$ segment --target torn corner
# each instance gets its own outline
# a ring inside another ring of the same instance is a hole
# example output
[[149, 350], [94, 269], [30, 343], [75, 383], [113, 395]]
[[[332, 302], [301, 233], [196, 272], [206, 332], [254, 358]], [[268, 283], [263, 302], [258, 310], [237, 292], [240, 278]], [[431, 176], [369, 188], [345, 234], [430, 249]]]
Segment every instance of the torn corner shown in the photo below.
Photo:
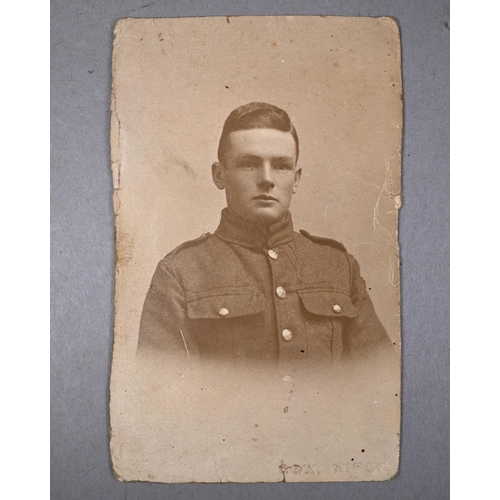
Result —
[[387, 16], [383, 16], [379, 18], [378, 19], [378, 20], [387, 26], [390, 26], [394, 32], [395, 32], [399, 35], [400, 34], [400, 30], [398, 22], [396, 18], [395, 17]]
[[[120, 188], [121, 153], [122, 142], [121, 139], [121, 124], [113, 105], [111, 112], [110, 142], [111, 150], [111, 166], [113, 182], [113, 188], [116, 190]], [[114, 101], [114, 93], [113, 95], [113, 103]]]
[[[189, 351], [184, 334], [183, 333], [182, 329], [180, 329], [180, 332], [184, 345], [187, 355], [188, 359], [190, 359], [190, 355]], [[215, 462], [214, 463], [215, 465]]]
[[[118, 162], [112, 162], [111, 165], [113, 183], [113, 187], [114, 191], [119, 190], [120, 180], [120, 167]], [[115, 212], [116, 214], [116, 209]]]
[[397, 195], [391, 195], [392, 200], [393, 198], [394, 205], [396, 210], [399, 210], [402, 206], [402, 196], [399, 194], [395, 194]]
[[113, 208], [115, 216], [118, 216], [120, 212], [121, 205], [120, 201], [119, 194], [118, 190], [115, 187], [115, 191], [114, 189], [112, 199], [113, 204]]
[[116, 480], [122, 482], [127, 481], [119, 464], [121, 457], [121, 448], [120, 444], [113, 431], [111, 423], [109, 427], [110, 437], [109, 448], [110, 456], [112, 464], [112, 471], [114, 476]]
[[224, 483], [225, 482], [220, 473], [216, 463], [217, 462], [213, 461], [214, 466], [216, 470], [217, 474], [219, 478], [220, 483]]

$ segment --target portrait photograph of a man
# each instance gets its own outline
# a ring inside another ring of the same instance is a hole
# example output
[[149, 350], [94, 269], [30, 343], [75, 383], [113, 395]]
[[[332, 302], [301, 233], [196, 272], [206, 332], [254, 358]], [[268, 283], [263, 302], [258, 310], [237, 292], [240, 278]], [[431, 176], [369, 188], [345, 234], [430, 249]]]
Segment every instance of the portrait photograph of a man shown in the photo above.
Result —
[[124, 481], [183, 482], [377, 481], [390, 479], [398, 472], [400, 432], [400, 325], [398, 213], [401, 206], [400, 185], [402, 122], [401, 65], [399, 31], [395, 20], [386, 18], [295, 17], [225, 18], [123, 19], [115, 28], [111, 125], [111, 166], [113, 171], [116, 248], [115, 319], [110, 398], [111, 454], [115, 475]]
[[339, 363], [341, 359], [375, 356], [379, 351], [395, 349], [376, 315], [356, 260], [335, 240], [313, 236], [305, 231], [295, 233], [289, 208], [294, 194], [299, 188], [302, 171], [298, 165], [299, 143], [297, 133], [286, 111], [270, 104], [254, 102], [237, 107], [225, 121], [218, 150], [218, 160], [212, 164], [213, 182], [218, 189], [225, 191], [227, 207], [222, 210], [220, 223], [215, 232], [182, 244], [162, 259], [153, 278], [144, 306], [139, 333], [139, 350], [158, 350], [169, 356], [249, 363], [266, 361], [295, 369], [312, 364], [314, 370], [320, 363]]

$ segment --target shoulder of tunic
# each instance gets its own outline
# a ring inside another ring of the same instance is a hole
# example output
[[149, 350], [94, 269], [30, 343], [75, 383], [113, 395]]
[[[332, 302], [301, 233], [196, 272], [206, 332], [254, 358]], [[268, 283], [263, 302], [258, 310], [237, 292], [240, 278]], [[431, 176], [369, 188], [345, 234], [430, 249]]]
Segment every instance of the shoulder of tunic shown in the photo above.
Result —
[[185, 249], [196, 247], [198, 245], [206, 241], [211, 235], [211, 233], [207, 232], [209, 233], [205, 233], [197, 238], [196, 239], [187, 241], [181, 244], [172, 250], [172, 251], [167, 255], [172, 256]]
[[333, 239], [315, 236], [304, 230], [300, 230], [300, 234], [301, 234], [310, 240], [321, 245], [326, 245], [335, 248], [344, 252], [347, 252], [345, 246], [341, 243]]

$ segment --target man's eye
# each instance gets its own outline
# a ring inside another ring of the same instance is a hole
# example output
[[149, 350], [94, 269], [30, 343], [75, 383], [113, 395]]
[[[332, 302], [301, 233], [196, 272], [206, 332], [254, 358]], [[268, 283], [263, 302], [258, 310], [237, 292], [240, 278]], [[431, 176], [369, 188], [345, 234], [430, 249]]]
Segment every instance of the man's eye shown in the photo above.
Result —
[[277, 170], [281, 170], [283, 171], [290, 170], [292, 167], [288, 164], [284, 163], [280, 163], [275, 166], [275, 167]]
[[250, 162], [243, 162], [238, 165], [240, 169], [250, 170], [254, 168], [254, 165]]

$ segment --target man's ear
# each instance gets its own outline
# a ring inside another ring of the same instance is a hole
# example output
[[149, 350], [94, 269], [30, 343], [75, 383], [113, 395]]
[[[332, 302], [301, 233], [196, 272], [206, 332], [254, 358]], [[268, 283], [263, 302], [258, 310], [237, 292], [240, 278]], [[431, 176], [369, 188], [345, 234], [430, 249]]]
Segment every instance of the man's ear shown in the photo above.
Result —
[[295, 180], [293, 188], [293, 192], [294, 194], [296, 193], [300, 182], [302, 171], [302, 170], [303, 169], [299, 168], [295, 170]]
[[215, 185], [216, 185], [218, 189], [223, 190], [225, 187], [225, 170], [223, 165], [218, 162], [214, 162], [212, 165], [212, 178]]

